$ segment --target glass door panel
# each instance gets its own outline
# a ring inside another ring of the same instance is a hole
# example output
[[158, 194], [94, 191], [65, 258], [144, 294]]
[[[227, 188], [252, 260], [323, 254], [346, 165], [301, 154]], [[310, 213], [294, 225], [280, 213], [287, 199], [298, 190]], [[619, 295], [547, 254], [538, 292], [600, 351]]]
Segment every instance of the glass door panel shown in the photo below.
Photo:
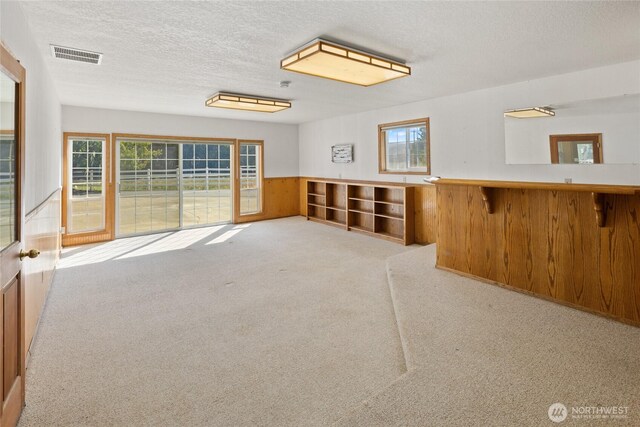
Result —
[[183, 157], [182, 181], [183, 185], [183, 226], [187, 227], [206, 224], [212, 224], [232, 221], [231, 162], [231, 144], [196, 143], [192, 144], [182, 143]]
[[179, 145], [175, 143], [140, 141], [119, 141], [119, 181], [120, 185], [118, 211], [118, 235], [127, 235], [174, 229], [180, 228], [180, 203], [178, 167], [179, 163]]

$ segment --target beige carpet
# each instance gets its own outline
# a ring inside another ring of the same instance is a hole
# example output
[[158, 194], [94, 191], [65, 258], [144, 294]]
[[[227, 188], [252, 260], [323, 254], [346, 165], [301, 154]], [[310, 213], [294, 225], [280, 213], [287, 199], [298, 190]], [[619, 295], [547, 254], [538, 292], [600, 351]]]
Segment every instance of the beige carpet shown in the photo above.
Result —
[[589, 425], [640, 426], [640, 329], [535, 298], [435, 269], [435, 245], [391, 257], [387, 263], [388, 275], [409, 372], [356, 407], [336, 424], [343, 426], [527, 426], [552, 425], [547, 413], [550, 404], [557, 402], [584, 412], [584, 407], [605, 406], [628, 407], [627, 419], [589, 419], [569, 417], [559, 425]]
[[529, 426], [554, 425], [546, 415], [550, 404], [560, 402], [569, 408], [628, 407], [626, 419], [566, 419], [561, 425], [640, 426], [640, 329], [435, 269], [435, 247], [409, 248], [294, 218], [238, 226], [216, 227], [125, 239], [91, 247], [66, 251], [55, 279], [28, 370], [27, 406], [19, 425], [102, 426], [108, 425], [271, 426], [337, 425], [342, 426]]
[[242, 226], [216, 227], [117, 240], [106, 244], [66, 251], [49, 296], [27, 371], [27, 403], [20, 426], [177, 426], [298, 426], [331, 424], [356, 404], [396, 379], [406, 371], [385, 270], [385, 258], [409, 250], [403, 246], [318, 224], [297, 217]]

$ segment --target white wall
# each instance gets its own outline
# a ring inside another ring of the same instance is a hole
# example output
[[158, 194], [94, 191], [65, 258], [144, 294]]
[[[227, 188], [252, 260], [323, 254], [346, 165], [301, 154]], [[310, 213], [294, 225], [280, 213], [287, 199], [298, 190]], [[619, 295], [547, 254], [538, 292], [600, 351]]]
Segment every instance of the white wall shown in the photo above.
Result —
[[238, 120], [221, 119], [163, 114], [126, 111], [66, 106], [62, 108], [62, 131], [68, 132], [123, 133], [200, 137], [264, 140], [264, 151], [265, 177], [275, 177], [298, 176], [299, 172], [298, 163], [298, 126], [294, 125]]
[[18, 2], [2, 0], [0, 4], [0, 39], [7, 49], [19, 60], [26, 70], [26, 111], [25, 124], [26, 156], [25, 179], [26, 191], [24, 191], [26, 212], [29, 212], [36, 207], [60, 186], [61, 164], [61, 139], [60, 134], [61, 106], [53, 85], [53, 81], [47, 69], [30, 31], [27, 21]]
[[[432, 174], [449, 178], [486, 179], [562, 182], [566, 178], [572, 178], [573, 182], [627, 184], [640, 184], [640, 165], [509, 165], [505, 164], [505, 150], [503, 112], [507, 109], [572, 102], [579, 100], [603, 98], [640, 92], [640, 60], [520, 83], [381, 109], [302, 124], [299, 129], [300, 147], [300, 172], [302, 176], [395, 181], [402, 181], [402, 175], [378, 175], [377, 150], [377, 124], [426, 117], [430, 117], [431, 155]], [[330, 158], [330, 145], [354, 143], [354, 164], [332, 164]], [[407, 182], [420, 182], [422, 177], [408, 176]]]

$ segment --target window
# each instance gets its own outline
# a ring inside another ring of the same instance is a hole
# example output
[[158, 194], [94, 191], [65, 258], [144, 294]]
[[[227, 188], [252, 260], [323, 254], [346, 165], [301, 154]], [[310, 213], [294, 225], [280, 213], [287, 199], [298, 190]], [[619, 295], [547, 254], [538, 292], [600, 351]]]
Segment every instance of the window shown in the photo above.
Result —
[[112, 225], [110, 213], [112, 202], [112, 186], [110, 172], [110, 135], [106, 134], [86, 133], [64, 133], [63, 193], [63, 225], [65, 232], [62, 238], [64, 246], [108, 240], [112, 237]]
[[550, 135], [551, 162], [554, 164], [596, 164], [603, 163], [602, 158], [602, 134], [580, 134], [558, 135]]
[[410, 174], [430, 174], [430, 155], [429, 118], [408, 121], [384, 124], [378, 125], [379, 139], [379, 173]]
[[239, 208], [239, 214], [244, 215], [259, 214], [262, 210], [262, 181], [263, 177], [262, 166], [262, 153], [263, 145], [262, 141], [239, 141]]

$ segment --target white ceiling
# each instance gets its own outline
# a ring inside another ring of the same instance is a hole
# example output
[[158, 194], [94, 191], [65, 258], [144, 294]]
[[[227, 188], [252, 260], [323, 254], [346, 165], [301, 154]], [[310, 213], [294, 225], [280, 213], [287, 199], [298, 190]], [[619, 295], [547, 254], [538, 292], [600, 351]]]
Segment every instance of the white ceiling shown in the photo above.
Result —
[[[22, 7], [53, 77], [62, 103], [69, 105], [291, 123], [297, 123], [404, 103], [615, 63], [640, 59], [640, 2], [315, 2], [231, 2], [117, 2], [99, 1], [81, 2], [21, 1]], [[279, 60], [293, 49], [321, 35], [405, 60], [412, 68], [412, 76], [367, 88], [279, 70]], [[273, 114], [223, 110], [204, 107], [205, 98], [218, 91], [231, 91], [293, 100], [293, 109]], [[104, 53], [103, 64], [98, 66], [51, 58], [50, 43]], [[281, 80], [293, 81], [288, 89], [278, 87]]]

